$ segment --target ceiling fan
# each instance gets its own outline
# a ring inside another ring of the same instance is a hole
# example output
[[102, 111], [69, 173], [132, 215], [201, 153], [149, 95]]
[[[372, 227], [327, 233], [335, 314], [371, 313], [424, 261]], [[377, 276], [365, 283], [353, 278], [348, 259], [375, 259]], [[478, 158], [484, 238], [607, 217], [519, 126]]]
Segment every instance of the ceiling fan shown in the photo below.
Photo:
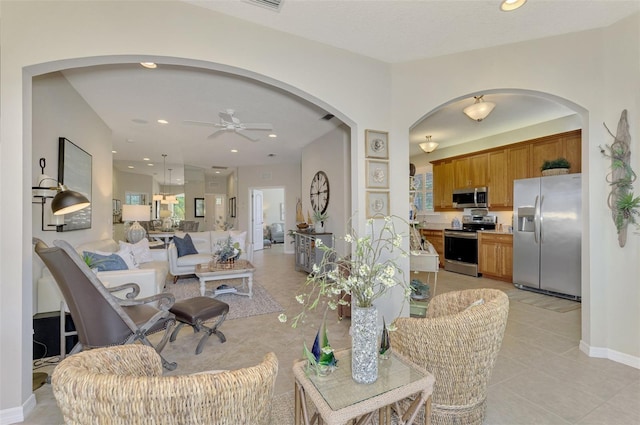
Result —
[[217, 114], [221, 118], [219, 123], [197, 121], [187, 120], [183, 121], [184, 124], [193, 125], [209, 126], [218, 127], [214, 132], [207, 137], [210, 139], [220, 134], [225, 131], [234, 131], [239, 135], [244, 137], [254, 142], [261, 140], [244, 133], [245, 130], [256, 130], [271, 131], [273, 128], [272, 124], [266, 123], [244, 123], [240, 121], [240, 119], [234, 116], [235, 110], [231, 109], [227, 109]]

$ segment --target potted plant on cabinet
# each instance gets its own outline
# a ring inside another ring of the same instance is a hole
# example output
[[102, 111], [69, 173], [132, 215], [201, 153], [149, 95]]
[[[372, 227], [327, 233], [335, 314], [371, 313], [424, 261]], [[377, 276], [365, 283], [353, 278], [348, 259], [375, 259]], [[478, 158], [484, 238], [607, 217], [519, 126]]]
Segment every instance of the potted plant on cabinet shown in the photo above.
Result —
[[543, 176], [556, 175], [564, 174], [568, 174], [571, 164], [567, 159], [561, 157], [554, 160], [545, 160], [542, 165], [540, 169]]
[[325, 222], [328, 218], [328, 214], [320, 212], [321, 211], [314, 211], [313, 218], [315, 225], [315, 232], [318, 233], [322, 233], [326, 230], [324, 228]]

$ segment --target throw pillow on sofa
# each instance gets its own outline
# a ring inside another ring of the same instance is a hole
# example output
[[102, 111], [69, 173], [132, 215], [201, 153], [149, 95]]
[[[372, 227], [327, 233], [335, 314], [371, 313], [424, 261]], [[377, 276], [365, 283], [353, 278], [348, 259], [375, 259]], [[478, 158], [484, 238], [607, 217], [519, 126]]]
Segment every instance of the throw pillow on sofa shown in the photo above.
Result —
[[137, 264], [140, 264], [154, 261], [149, 248], [149, 242], [147, 238], [144, 238], [135, 244], [131, 244], [123, 241], [119, 241], [119, 245], [121, 250], [126, 249], [131, 250]]
[[178, 257], [186, 256], [184, 255], [199, 254], [195, 247], [192, 240], [190, 235], [188, 233], [182, 238], [174, 236], [173, 241], [176, 246]]
[[93, 269], [100, 271], [127, 270], [128, 268], [127, 264], [121, 256], [115, 253], [110, 253], [100, 254], [92, 252], [84, 251], [82, 256], [86, 259], [89, 259], [89, 263]]

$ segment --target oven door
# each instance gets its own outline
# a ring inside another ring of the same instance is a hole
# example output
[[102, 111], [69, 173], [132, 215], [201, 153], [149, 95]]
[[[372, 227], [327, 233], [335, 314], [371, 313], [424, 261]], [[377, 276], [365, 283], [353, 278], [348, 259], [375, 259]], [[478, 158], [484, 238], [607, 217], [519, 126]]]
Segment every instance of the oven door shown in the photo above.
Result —
[[445, 251], [444, 255], [446, 259], [468, 263], [477, 264], [478, 256], [477, 232], [467, 232], [445, 231]]

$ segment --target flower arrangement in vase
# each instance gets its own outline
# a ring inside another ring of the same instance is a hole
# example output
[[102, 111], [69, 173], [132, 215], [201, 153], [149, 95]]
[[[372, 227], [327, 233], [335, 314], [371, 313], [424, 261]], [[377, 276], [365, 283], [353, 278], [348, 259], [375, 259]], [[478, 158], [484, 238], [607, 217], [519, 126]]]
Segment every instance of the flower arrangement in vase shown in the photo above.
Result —
[[241, 252], [240, 246], [238, 242], [233, 242], [233, 241], [230, 235], [226, 240], [217, 242], [218, 250], [214, 254], [217, 263], [225, 263], [232, 264], [240, 256]]
[[[361, 383], [373, 383], [377, 377], [378, 346], [377, 341], [377, 312], [374, 301], [387, 294], [392, 288], [399, 287], [403, 288], [404, 302], [408, 302], [411, 292], [411, 287], [397, 261], [398, 257], [407, 257], [408, 253], [401, 247], [404, 236], [395, 230], [394, 220], [400, 220], [408, 225], [404, 219], [388, 216], [381, 220], [368, 219], [363, 237], [353, 228], [341, 239], [351, 246], [351, 254], [342, 258], [335, 249], [325, 246], [319, 238], [315, 240], [316, 247], [323, 251], [323, 257], [319, 265], [314, 265], [311, 273], [305, 281], [305, 292], [297, 295], [296, 300], [303, 306], [301, 311], [291, 319], [291, 326], [295, 328], [300, 323], [304, 321], [310, 311], [315, 309], [320, 305], [325, 305], [327, 309], [335, 310], [338, 305], [348, 305], [343, 296], [350, 295], [353, 304], [352, 321], [352, 376], [355, 381]], [[286, 323], [289, 319], [286, 314], [280, 314], [279, 320]], [[386, 329], [394, 330], [392, 325]], [[354, 366], [356, 362], [362, 366]]]

